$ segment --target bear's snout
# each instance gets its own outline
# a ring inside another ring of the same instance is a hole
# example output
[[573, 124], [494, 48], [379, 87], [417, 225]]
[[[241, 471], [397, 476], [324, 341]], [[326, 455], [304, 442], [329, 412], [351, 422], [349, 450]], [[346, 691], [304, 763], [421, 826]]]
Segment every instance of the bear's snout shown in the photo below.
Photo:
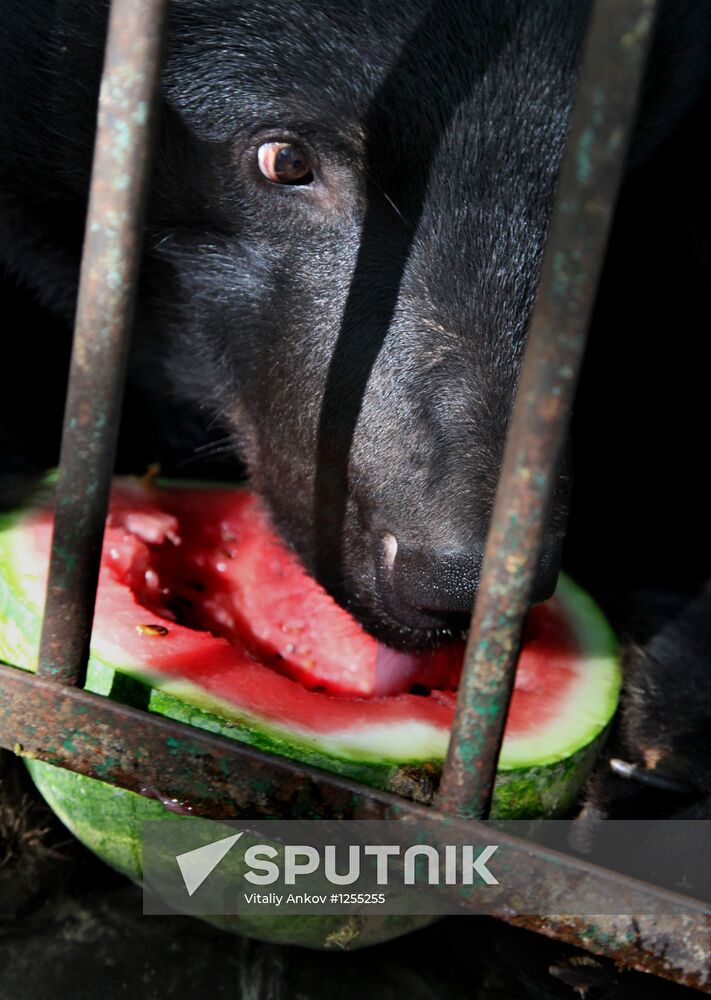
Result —
[[[464, 549], [414, 547], [400, 544], [393, 533], [386, 532], [380, 540], [380, 552], [376, 564], [376, 586], [378, 597], [389, 615], [406, 627], [421, 630], [446, 628], [454, 632], [467, 628], [480, 583], [485, 546], [481, 544]], [[554, 592], [560, 565], [561, 541], [548, 537], [543, 544], [534, 579], [531, 597], [533, 604], [547, 600]]]

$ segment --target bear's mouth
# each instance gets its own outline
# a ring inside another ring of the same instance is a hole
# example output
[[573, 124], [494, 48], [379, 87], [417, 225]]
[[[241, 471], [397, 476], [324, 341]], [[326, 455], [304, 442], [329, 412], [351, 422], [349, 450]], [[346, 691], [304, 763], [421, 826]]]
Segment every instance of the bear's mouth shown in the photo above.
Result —
[[[433, 685], [428, 673], [427, 664], [429, 649], [406, 651], [399, 651], [378, 642], [376, 655], [374, 695], [387, 695], [404, 691], [417, 694], [429, 694]], [[459, 672], [456, 667], [456, 663], [463, 654], [463, 641], [450, 640], [449, 647], [452, 651], [453, 663], [452, 682], [458, 682]], [[435, 668], [435, 674], [439, 673]]]
[[209, 487], [196, 489], [153, 489], [143, 511], [141, 492], [114, 490], [109, 525], [126, 530], [136, 541], [141, 557], [135, 557], [127, 580], [138, 602], [168, 622], [172, 621], [193, 630], [207, 632], [243, 649], [252, 659], [310, 688], [342, 696], [375, 697], [456, 689], [464, 655], [462, 640], [447, 634], [448, 643], [432, 648], [431, 635], [418, 636], [418, 648], [395, 650], [372, 636], [305, 571], [300, 561], [275, 532], [257, 495], [248, 490]]

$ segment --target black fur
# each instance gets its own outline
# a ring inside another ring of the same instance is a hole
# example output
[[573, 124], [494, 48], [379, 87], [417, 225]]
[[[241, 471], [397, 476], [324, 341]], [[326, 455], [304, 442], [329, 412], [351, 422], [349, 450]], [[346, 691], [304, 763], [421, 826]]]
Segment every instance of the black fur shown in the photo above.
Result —
[[[585, 802], [579, 818], [584, 826], [593, 828], [599, 818], [711, 818], [711, 617], [711, 583], [693, 600], [672, 593], [648, 592], [628, 596], [625, 609], [618, 608], [616, 618], [623, 640], [624, 683], [622, 705], [605, 752], [587, 784]], [[641, 774], [624, 777], [616, 773], [610, 763], [617, 759], [633, 765]], [[665, 780], [660, 788], [657, 782], [660, 776]]]
[[[568, 121], [588, 6], [581, 0], [415, 0], [409, 3], [310, 0], [297, 8], [284, 1], [173, 0], [156, 156], [120, 463], [139, 472], [149, 461], [189, 474], [194, 455], [226, 452], [226, 474], [244, 464], [282, 534], [314, 574], [374, 634], [393, 645], [417, 647], [446, 640], [473, 597]], [[44, 335], [60, 369], [73, 313], [106, 12], [101, 0], [4, 0], [0, 62], [3, 78], [0, 111], [0, 257], [11, 280], [49, 312]], [[665, 8], [630, 166], [647, 162], [703, 95], [711, 65], [709, 3], [676, 0]], [[44, 379], [33, 365], [34, 336], [26, 342], [29, 403], [8, 405], [2, 428], [4, 493], [15, 502], [24, 477], [55, 461], [60, 371]], [[297, 142], [312, 159], [314, 183], [303, 186], [271, 186], [258, 172], [255, 154], [261, 142], [278, 139]], [[569, 474], [562, 467], [547, 530], [547, 576], [555, 569], [567, 517]], [[382, 537], [388, 531], [398, 538], [400, 575], [395, 594], [383, 566]], [[422, 598], [428, 582], [442, 600]]]

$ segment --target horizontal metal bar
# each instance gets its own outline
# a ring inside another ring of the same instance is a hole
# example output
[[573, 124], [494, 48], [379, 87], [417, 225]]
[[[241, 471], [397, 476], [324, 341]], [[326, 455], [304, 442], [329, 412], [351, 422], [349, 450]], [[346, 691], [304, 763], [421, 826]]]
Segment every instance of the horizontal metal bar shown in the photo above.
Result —
[[487, 814], [514, 676], [522, 627], [527, 611], [545, 520], [555, 483], [613, 210], [626, 156], [653, 20], [656, 0], [599, 0], [594, 4], [574, 111], [542, 268], [539, 291], [530, 326], [520, 383], [510, 426], [463, 669], [448, 756], [441, 781], [438, 808], [458, 815], [481, 817]]
[[[463, 821], [402, 798], [234, 741], [0, 664], [0, 745], [26, 757], [44, 760], [164, 801], [168, 806], [212, 818], [269, 817], [355, 819], [397, 819], [415, 824], [418, 829], [463, 831]], [[675, 918], [686, 936], [673, 960], [634, 933], [634, 917], [619, 917], [595, 938], [590, 928], [604, 926], [604, 917], [575, 922], [572, 918], [546, 917], [547, 934], [560, 923], [567, 940], [600, 953], [623, 955], [626, 963], [702, 988], [702, 974], [692, 960], [702, 942], [709, 942], [709, 924], [704, 905], [685, 900], [683, 905], [689, 916]], [[524, 867], [534, 884], [550, 886], [552, 879], [565, 888], [575, 884], [581, 894], [614, 878], [616, 896], [624, 884], [628, 914], [658, 911], [660, 903], [669, 902], [673, 913], [681, 897], [499, 831], [496, 840], [512, 852], [512, 864]], [[466, 822], [467, 835], [472, 836], [471, 821]]]
[[[356, 818], [362, 809], [368, 812], [367, 788], [284, 757], [263, 753], [243, 743], [223, 738], [193, 727], [10, 667], [0, 664], [0, 744], [23, 756], [44, 760], [118, 785], [148, 797], [157, 797], [203, 817], [232, 819], [247, 815], [299, 818], [305, 816]], [[373, 817], [381, 817], [384, 803], [374, 807]], [[388, 808], [398, 799], [388, 800]]]
[[87, 220], [55, 505], [55, 523], [40, 652], [40, 672], [65, 684], [80, 683], [86, 668], [104, 526], [117, 437], [142, 238], [142, 224], [150, 164], [151, 138], [167, 0], [113, 0], [99, 103], [99, 113]]

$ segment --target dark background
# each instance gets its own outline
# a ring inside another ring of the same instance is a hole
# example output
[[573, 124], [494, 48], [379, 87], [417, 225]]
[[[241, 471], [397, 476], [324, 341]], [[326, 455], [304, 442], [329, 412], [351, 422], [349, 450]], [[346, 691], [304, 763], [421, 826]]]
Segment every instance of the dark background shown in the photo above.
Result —
[[707, 460], [709, 453], [708, 309], [711, 219], [709, 189], [711, 161], [706, 141], [711, 102], [709, 97], [647, 164], [630, 175], [621, 193], [577, 399], [573, 423], [575, 480], [566, 562], [593, 590], [622, 592], [642, 585], [695, 591], [708, 575], [711, 551], [708, 528]]

